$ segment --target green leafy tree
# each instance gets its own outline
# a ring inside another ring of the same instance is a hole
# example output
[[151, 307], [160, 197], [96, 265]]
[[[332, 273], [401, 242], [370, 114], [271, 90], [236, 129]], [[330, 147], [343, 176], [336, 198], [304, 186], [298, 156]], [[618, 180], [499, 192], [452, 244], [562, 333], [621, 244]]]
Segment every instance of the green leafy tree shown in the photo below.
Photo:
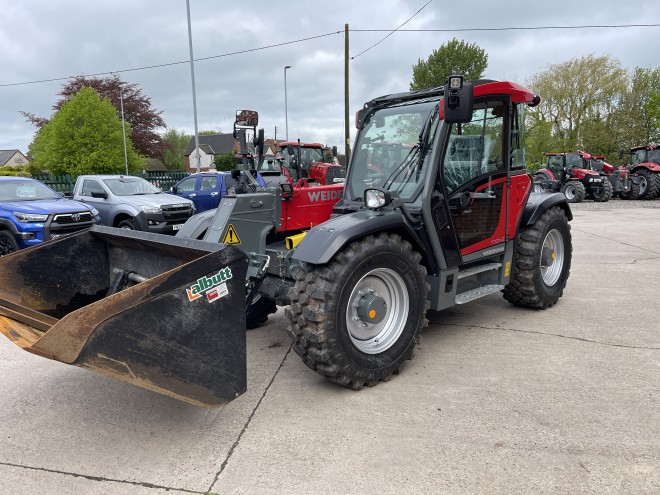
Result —
[[163, 136], [164, 145], [163, 158], [163, 162], [168, 170], [179, 170], [184, 171], [186, 168], [186, 163], [185, 152], [189, 142], [192, 138], [192, 136], [187, 134], [183, 131], [179, 131], [175, 129], [168, 129]]
[[[608, 56], [598, 56], [591, 55], [551, 65], [534, 76], [528, 85], [543, 98], [541, 104], [529, 112], [527, 123], [531, 143], [537, 146], [542, 145], [547, 147], [544, 151], [554, 151], [558, 152], [582, 149], [595, 153], [603, 153], [611, 156], [616, 149], [617, 122], [611, 116], [616, 110], [626, 89], [627, 73], [621, 66], [619, 61]], [[542, 121], [550, 124], [550, 129], [545, 125], [541, 125]], [[539, 136], [531, 136], [535, 132], [539, 132]]]
[[[33, 162], [36, 167], [49, 170], [53, 174], [69, 174], [78, 175], [83, 174], [116, 173], [124, 170], [124, 153], [121, 121], [111, 103], [102, 97], [91, 87], [84, 87], [53, 115], [48, 123], [39, 130], [30, 148], [30, 153], [33, 157]], [[129, 170], [134, 172], [143, 168], [144, 161], [133, 148], [130, 136], [130, 126], [126, 126], [126, 144]]]
[[[150, 99], [142, 94], [141, 89], [135, 84], [130, 84], [123, 81], [116, 75], [109, 77], [101, 78], [78, 76], [71, 79], [64, 85], [58, 94], [60, 98], [52, 109], [57, 111], [80, 91], [81, 87], [91, 87], [104, 98], [108, 99], [113, 105], [118, 116], [121, 117], [120, 109], [122, 98], [123, 102], [125, 121], [130, 124], [130, 136], [136, 150], [143, 156], [161, 159], [164, 148], [163, 138], [156, 132], [158, 128], [165, 127], [165, 123], [161, 116], [162, 112], [152, 108]], [[48, 123], [48, 119], [26, 112], [21, 112], [27, 121], [40, 128]]]
[[452, 70], [470, 80], [481, 79], [488, 64], [488, 56], [484, 50], [474, 43], [470, 43], [454, 38], [433, 51], [426, 60], [419, 59], [413, 67], [413, 77], [410, 86], [410, 90], [417, 90], [443, 86]]
[[236, 160], [234, 151], [227, 153], [219, 154], [214, 157], [214, 162], [217, 170], [222, 171], [230, 171], [236, 168]]

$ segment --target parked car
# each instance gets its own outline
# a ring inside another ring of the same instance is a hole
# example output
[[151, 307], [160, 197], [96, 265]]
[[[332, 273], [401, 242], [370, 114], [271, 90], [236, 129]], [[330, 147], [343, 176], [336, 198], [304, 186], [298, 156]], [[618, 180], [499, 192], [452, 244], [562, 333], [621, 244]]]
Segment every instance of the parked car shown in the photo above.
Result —
[[[194, 202], [196, 209], [198, 213], [217, 208], [221, 198], [227, 194], [228, 189], [234, 188], [234, 191], [240, 187], [240, 182], [232, 176], [232, 172], [204, 172], [197, 173], [183, 179], [170, 189], [171, 193]], [[266, 184], [260, 174], [257, 174], [256, 179], [261, 187], [266, 187]]]
[[0, 256], [85, 229], [100, 221], [97, 210], [93, 207], [65, 198], [39, 181], [30, 178], [5, 176], [0, 178]]
[[138, 177], [118, 175], [84, 175], [78, 177], [73, 190], [73, 199], [81, 201], [96, 208], [99, 212], [101, 223], [107, 226], [158, 233], [172, 234], [179, 230], [185, 221], [196, 212], [192, 201], [173, 195], [164, 193], [144, 179]]

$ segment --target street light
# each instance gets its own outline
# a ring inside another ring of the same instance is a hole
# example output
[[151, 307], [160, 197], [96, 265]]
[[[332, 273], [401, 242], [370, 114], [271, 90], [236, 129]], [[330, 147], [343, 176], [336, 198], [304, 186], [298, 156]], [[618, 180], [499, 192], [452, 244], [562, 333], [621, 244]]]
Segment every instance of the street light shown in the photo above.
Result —
[[289, 65], [288, 65], [284, 67], [284, 76], [285, 108], [285, 132], [287, 142], [288, 140], [288, 111], [287, 92], [286, 73], [287, 69], [289, 69], [293, 67]]
[[128, 166], [127, 156], [126, 139], [125, 126], [124, 119], [123, 96], [123, 86], [120, 82], [120, 101], [121, 115], [122, 123], [123, 145], [126, 175], [129, 175]]

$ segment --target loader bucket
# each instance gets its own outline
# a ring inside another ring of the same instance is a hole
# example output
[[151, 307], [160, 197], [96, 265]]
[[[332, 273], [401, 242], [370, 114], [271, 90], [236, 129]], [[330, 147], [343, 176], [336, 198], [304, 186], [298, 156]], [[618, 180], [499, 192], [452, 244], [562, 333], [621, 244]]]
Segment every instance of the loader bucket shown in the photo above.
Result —
[[141, 232], [94, 226], [90, 230], [0, 257], [0, 332], [20, 347], [34, 354], [84, 368], [200, 406], [216, 406], [231, 401], [246, 390], [245, 284], [247, 258], [243, 252], [231, 246]]

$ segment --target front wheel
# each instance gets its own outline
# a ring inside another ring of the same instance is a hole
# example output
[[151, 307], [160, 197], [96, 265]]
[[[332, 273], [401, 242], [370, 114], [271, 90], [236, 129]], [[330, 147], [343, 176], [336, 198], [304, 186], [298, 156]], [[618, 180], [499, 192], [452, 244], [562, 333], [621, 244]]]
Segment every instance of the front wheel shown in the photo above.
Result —
[[19, 247], [14, 237], [11, 232], [9, 232], [4, 230], [0, 232], [0, 256], [3, 256], [19, 250]]
[[122, 229], [133, 230], [137, 230], [137, 229], [133, 221], [134, 220], [125, 219], [127, 220], [123, 220], [118, 224], [118, 228]]
[[411, 358], [423, 327], [429, 323], [424, 316], [429, 305], [427, 299], [429, 287], [425, 280], [426, 272], [419, 253], [413, 250], [411, 244], [397, 235], [382, 233], [353, 242], [343, 249], [329, 264], [322, 266], [303, 264], [298, 270], [289, 308], [286, 313], [290, 323], [287, 329], [294, 343], [294, 350], [300, 355], [307, 366], [333, 381], [355, 389], [375, 385], [381, 380], [387, 380], [397, 371], [405, 360]]
[[592, 196], [595, 202], [607, 202], [612, 198], [613, 194], [613, 189], [612, 185], [607, 178], [603, 178], [604, 182], [603, 183], [603, 187], [597, 191], [592, 192]]
[[534, 224], [523, 229], [517, 234], [511, 279], [504, 289], [504, 298], [515, 305], [541, 309], [545, 309], [554, 305], [562, 295], [569, 275], [572, 255], [572, 248], [570, 228], [565, 212], [559, 207], [551, 207]]
[[251, 305], [246, 310], [246, 329], [253, 329], [267, 322], [269, 315], [277, 311], [277, 305], [273, 300], [259, 294], [258, 293]]
[[660, 185], [656, 178], [656, 174], [645, 169], [640, 169], [636, 171], [639, 177], [639, 184], [640, 188], [639, 199], [652, 199], [656, 197], [660, 189]]
[[584, 185], [578, 181], [572, 180], [565, 183], [561, 186], [561, 191], [565, 196], [569, 203], [579, 203], [583, 201], [586, 195], [586, 191]]
[[639, 199], [640, 191], [640, 185], [633, 182], [630, 182], [628, 190], [624, 191], [623, 189], [618, 195], [624, 200], [634, 200]]

